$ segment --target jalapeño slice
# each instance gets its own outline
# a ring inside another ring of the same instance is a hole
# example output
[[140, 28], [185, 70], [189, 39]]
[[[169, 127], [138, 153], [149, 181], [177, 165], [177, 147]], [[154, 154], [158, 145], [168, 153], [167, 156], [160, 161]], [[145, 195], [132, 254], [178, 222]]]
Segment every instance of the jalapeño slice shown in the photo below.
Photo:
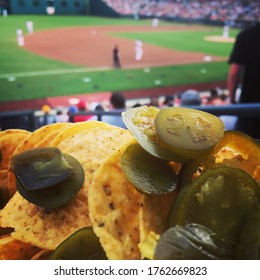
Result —
[[196, 223], [204, 226], [216, 233], [218, 237], [234, 244], [239, 241], [240, 234], [248, 218], [260, 203], [260, 188], [254, 179], [247, 173], [241, 169], [230, 167], [223, 166], [209, 169], [190, 184], [182, 188], [179, 193], [171, 211], [170, 220], [171, 226], [178, 225], [184, 225], [188, 223]]
[[105, 252], [102, 247], [100, 243], [98, 238], [91, 227], [86, 227], [80, 229], [74, 233], [61, 243], [49, 257], [50, 260], [106, 260], [107, 258]]
[[156, 115], [155, 122], [155, 127], [158, 137], [163, 145], [172, 152], [181, 163], [189, 161], [189, 160], [208, 155], [223, 136], [224, 132], [224, 124], [219, 118], [211, 114], [198, 110], [187, 108], [164, 108]]
[[152, 106], [140, 106], [142, 107], [134, 108], [130, 109], [122, 113], [122, 117], [125, 124], [128, 129], [133, 135], [141, 146], [148, 152], [154, 156], [163, 159], [171, 161], [178, 161], [178, 158], [168, 149], [160, 145], [158, 136], [155, 129], [154, 122], [156, 116], [160, 110], [156, 107]]
[[125, 175], [137, 190], [143, 193], [148, 194], [162, 194], [172, 192], [176, 188], [177, 176], [173, 168], [169, 162], [153, 156], [143, 149], [137, 142], [133, 144], [129, 145], [123, 154], [121, 160], [121, 165]]
[[63, 156], [63, 155], [59, 149], [54, 147], [47, 148], [37, 148], [26, 151], [12, 156], [11, 161], [11, 168], [20, 184], [24, 188], [28, 190], [34, 190], [46, 188], [56, 184], [63, 181], [71, 175], [72, 169], [67, 160]]
[[178, 174], [178, 189], [180, 189], [185, 185], [190, 183], [208, 169], [216, 167], [221, 166], [221, 164], [216, 164], [215, 162], [215, 158], [212, 156], [206, 156], [208, 157], [197, 158], [199, 159], [190, 160], [189, 162], [182, 164], [180, 170]]
[[260, 144], [258, 143], [252, 138], [248, 135], [240, 131], [232, 130], [228, 130], [230, 131], [225, 131], [224, 136], [219, 142], [214, 149], [211, 155], [215, 157], [216, 163], [222, 163], [232, 167], [237, 167], [242, 169], [248, 172], [256, 181], [260, 182]]
[[237, 249], [236, 258], [241, 260], [260, 260], [260, 205], [248, 219], [249, 220], [245, 222], [245, 225], [241, 232], [239, 245], [238, 245]]
[[[38, 206], [49, 209], [58, 207], [66, 204], [74, 198], [82, 186], [83, 185], [85, 176], [84, 171], [80, 163], [73, 157], [67, 154], [63, 154], [56, 148], [41, 148], [39, 149], [31, 150], [28, 158], [24, 157], [27, 153], [20, 154], [12, 158], [12, 168], [16, 177], [16, 184], [18, 192], [28, 201]], [[27, 184], [31, 174], [33, 183]], [[37, 184], [37, 178], [39, 178], [39, 182], [40, 188]], [[65, 175], [69, 169], [69, 174], [65, 176]], [[57, 174], [58, 179], [53, 177]], [[33, 168], [35, 164], [37, 168]], [[48, 177], [50, 174], [50, 180]], [[17, 157], [18, 159], [18, 165], [17, 162]], [[63, 168], [65, 169], [63, 173]], [[21, 172], [22, 169], [24, 173]]]
[[260, 146], [254, 139], [247, 135], [242, 132], [233, 130], [228, 130], [230, 131], [225, 131], [224, 136], [215, 147], [209, 156], [192, 160], [182, 165], [178, 177], [178, 187], [180, 188], [184, 185], [191, 182], [194, 179], [200, 175], [200, 174], [208, 169], [218, 165], [222, 165], [239, 168], [244, 170], [248, 173], [258, 182], [260, 182]]
[[222, 260], [235, 259], [235, 246], [217, 237], [216, 234], [207, 228], [201, 225], [192, 223], [193, 224], [179, 225], [170, 228], [162, 234], [156, 246], [154, 255], [154, 259], [161, 260]]

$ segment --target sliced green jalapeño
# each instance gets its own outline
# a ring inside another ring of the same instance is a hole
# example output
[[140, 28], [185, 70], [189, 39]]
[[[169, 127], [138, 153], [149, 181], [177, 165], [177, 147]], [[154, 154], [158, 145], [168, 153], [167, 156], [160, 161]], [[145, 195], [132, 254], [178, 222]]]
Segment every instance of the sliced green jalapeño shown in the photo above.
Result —
[[192, 223], [192, 224], [181, 225], [177, 225], [169, 229], [163, 233], [159, 240], [155, 250], [154, 259], [161, 260], [219, 260], [223, 259], [226, 260], [235, 258], [235, 246], [217, 237], [216, 234], [207, 228], [201, 225]]
[[107, 258], [105, 252], [102, 247], [100, 243], [98, 238], [91, 227], [85, 227], [80, 229], [74, 233], [61, 243], [56, 249], [49, 257], [50, 260], [106, 260]]
[[198, 110], [187, 108], [176, 108], [170, 107], [161, 109], [156, 116], [154, 121], [156, 132], [161, 143], [161, 145], [170, 150], [176, 157], [180, 161], [175, 161], [183, 163], [193, 159], [209, 155], [214, 147], [224, 135], [224, 124], [219, 118], [211, 114]]
[[59, 149], [54, 147], [48, 148], [38, 148], [29, 150], [13, 156], [11, 159], [11, 168], [20, 184], [27, 190], [33, 190], [46, 188], [61, 182], [68, 178], [70, 176], [73, 169], [63, 155]]
[[192, 183], [185, 186], [180, 190], [170, 215], [170, 222], [171, 226], [178, 225], [184, 225], [190, 223], [196, 223], [204, 226], [216, 233], [218, 237], [234, 244], [238, 243], [241, 232], [249, 216], [255, 212], [260, 202], [260, 188], [254, 179], [247, 173], [239, 168], [227, 167], [220, 167], [212, 168], [204, 172], [196, 179]]
[[173, 153], [168, 149], [161, 145], [155, 129], [154, 121], [156, 116], [160, 110], [159, 108], [152, 106], [147, 106], [146, 105], [136, 108], [132, 108], [122, 113], [122, 117], [125, 124], [128, 129], [134, 136], [140, 145], [148, 152], [154, 156], [165, 160], [174, 161], [178, 161]]
[[[40, 148], [38, 149], [34, 149], [14, 156], [11, 160], [11, 167], [16, 177], [16, 184], [18, 192], [26, 199], [38, 206], [49, 209], [58, 207], [66, 204], [74, 198], [82, 186], [83, 185], [85, 176], [84, 171], [80, 163], [73, 157], [67, 154], [63, 154], [56, 148]], [[29, 178], [32, 178], [30, 183]]]
[[145, 150], [137, 143], [128, 146], [122, 156], [121, 161], [121, 165], [125, 175], [127, 178], [134, 186], [139, 192], [147, 194], [163, 194], [171, 192], [176, 188], [177, 182], [177, 176], [174, 170], [168, 161], [163, 160], [152, 155]]

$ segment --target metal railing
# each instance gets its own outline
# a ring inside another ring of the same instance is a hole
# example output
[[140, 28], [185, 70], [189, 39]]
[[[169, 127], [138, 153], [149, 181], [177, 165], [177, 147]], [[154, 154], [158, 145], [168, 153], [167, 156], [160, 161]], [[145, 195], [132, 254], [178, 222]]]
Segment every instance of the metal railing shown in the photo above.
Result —
[[201, 110], [208, 112], [217, 116], [224, 115], [252, 118], [256, 118], [260, 117], [260, 103], [249, 103], [247, 104], [236, 104], [228, 105], [214, 106], [210, 105], [200, 106], [193, 106], [192, 108], [198, 109]]
[[[39, 116], [32, 110], [25, 110], [27, 111], [11, 112], [0, 112], [0, 126], [2, 130], [10, 128], [19, 128], [26, 129], [30, 131], [33, 131], [41, 126], [39, 120]], [[214, 106], [210, 105], [198, 106], [188, 106], [191, 108], [197, 109], [208, 112], [217, 116], [225, 115], [252, 118], [260, 118], [260, 103], [251, 103], [249, 104], [242, 104], [228, 105]], [[74, 114], [70, 115], [71, 122], [73, 122], [74, 117], [80, 115], [93, 115], [97, 116], [97, 120], [102, 121], [102, 116], [107, 115], [121, 115], [121, 111], [112, 112], [114, 111], [89, 111], [85, 112], [81, 112]]]

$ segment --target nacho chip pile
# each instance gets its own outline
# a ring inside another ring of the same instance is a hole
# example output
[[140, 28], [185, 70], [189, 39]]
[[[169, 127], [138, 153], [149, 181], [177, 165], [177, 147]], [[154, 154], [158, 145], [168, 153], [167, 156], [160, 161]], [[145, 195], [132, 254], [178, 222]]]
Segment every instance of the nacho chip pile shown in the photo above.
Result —
[[[120, 166], [120, 158], [123, 151], [128, 145], [136, 140], [129, 131], [115, 126], [96, 121], [89, 121], [81, 123], [57, 123], [44, 126], [32, 132], [14, 129], [0, 132], [0, 146], [2, 153], [2, 160], [0, 164], [0, 196], [1, 200], [0, 221], [0, 259], [39, 259], [46, 255], [41, 252], [52, 252], [65, 240], [80, 228], [92, 226], [101, 243], [109, 259], [142, 259], [138, 244], [152, 229], [159, 233], [164, 230], [166, 217], [174, 196], [169, 196], [165, 203], [164, 197], [150, 199], [138, 192], [125, 178]], [[10, 167], [10, 160], [12, 156], [28, 150], [41, 147], [56, 147], [65, 153], [74, 157], [83, 167], [85, 174], [85, 179], [82, 187], [73, 200], [67, 204], [53, 209], [46, 209], [39, 207], [23, 198], [16, 189], [16, 179]], [[163, 204], [163, 211], [159, 210]]]
[[100, 239], [101, 244], [106, 252], [109, 259], [141, 259], [142, 257], [138, 246], [139, 242], [143, 241], [151, 230], [153, 230], [160, 234], [165, 230], [166, 221], [169, 209], [175, 198], [176, 192], [167, 195], [155, 196], [142, 194], [135, 189], [132, 184], [128, 181], [123, 173], [121, 166], [121, 156], [125, 149], [130, 143], [128, 143], [123, 147], [116, 151], [109, 157], [105, 160], [95, 174], [92, 182], [90, 186], [89, 197], [89, 210], [91, 223], [95, 232]]
[[[164, 145], [173, 131], [169, 119], [176, 125], [176, 110], [172, 108], [169, 115], [159, 114], [159, 109], [145, 106], [138, 109], [131, 109], [123, 115], [123, 119], [128, 125], [128, 130], [97, 121], [90, 121], [78, 123], [57, 123], [44, 126], [32, 132], [16, 129], [11, 129], [0, 132], [0, 259], [18, 260], [55, 259], [98, 259], [121, 260], [202, 258], [208, 257], [220, 259], [259, 258], [255, 253], [259, 252], [259, 239], [260, 203], [259, 174], [260, 146], [251, 137], [236, 131], [224, 131], [224, 127], [220, 125], [220, 139], [212, 144], [207, 142], [207, 128], [212, 127], [215, 132], [214, 120], [218, 125], [219, 121], [215, 116], [212, 124], [204, 129], [204, 115], [192, 128], [208, 143], [202, 150], [197, 148], [197, 141], [187, 147], [182, 142], [190, 137], [190, 124], [186, 125], [184, 133], [176, 144]], [[183, 122], [186, 124], [189, 109], [184, 109], [181, 114]], [[225, 236], [225, 233], [231, 224], [235, 226]], [[213, 235], [217, 237], [216, 241], [220, 246], [214, 244]], [[167, 120], [161, 124], [158, 120]]]

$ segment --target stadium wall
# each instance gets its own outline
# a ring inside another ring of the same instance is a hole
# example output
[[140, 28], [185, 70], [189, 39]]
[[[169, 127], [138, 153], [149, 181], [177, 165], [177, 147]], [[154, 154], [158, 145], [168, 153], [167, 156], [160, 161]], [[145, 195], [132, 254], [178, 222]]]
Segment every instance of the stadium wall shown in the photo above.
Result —
[[47, 7], [51, 7], [55, 8], [55, 14], [62, 15], [85, 15], [89, 13], [89, 6], [90, 0], [9, 0], [9, 9], [10, 9], [9, 13], [14, 14], [47, 14]]
[[106, 5], [103, 1], [99, 0], [90, 0], [90, 14], [93, 15], [98, 16], [115, 17], [120, 17], [120, 15], [113, 10], [113, 9]]

